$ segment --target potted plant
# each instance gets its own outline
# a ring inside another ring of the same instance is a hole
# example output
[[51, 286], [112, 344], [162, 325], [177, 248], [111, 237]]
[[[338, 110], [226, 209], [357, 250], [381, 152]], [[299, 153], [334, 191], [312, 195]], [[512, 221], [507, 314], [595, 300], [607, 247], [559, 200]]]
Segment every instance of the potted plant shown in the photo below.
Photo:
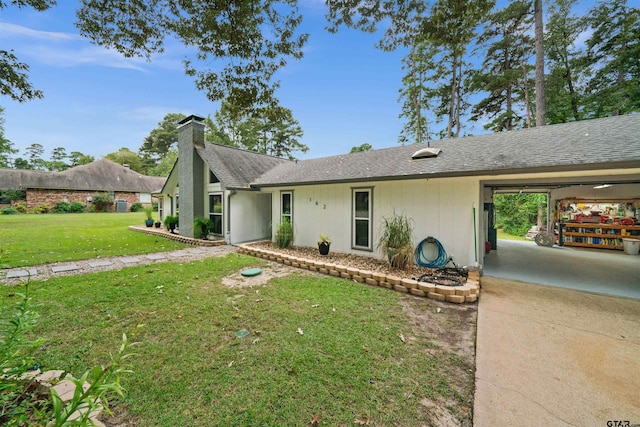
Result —
[[145, 206], [143, 209], [146, 218], [145, 223], [147, 227], [151, 227], [154, 225], [153, 214], [153, 207], [151, 206]]
[[378, 244], [378, 247], [388, 259], [391, 266], [400, 269], [404, 269], [409, 264], [414, 254], [414, 249], [412, 243], [413, 237], [412, 220], [403, 215], [399, 215], [394, 212], [393, 216], [389, 218], [383, 217], [381, 232]]
[[174, 216], [168, 215], [164, 218], [163, 222], [166, 228], [170, 233], [174, 233], [175, 228], [178, 226], [179, 220], [178, 216]]
[[195, 217], [194, 220], [194, 238], [200, 230], [200, 236], [203, 240], [207, 240], [207, 238], [209, 231], [213, 225], [213, 221], [209, 218], [201, 217]]
[[288, 218], [284, 218], [278, 226], [276, 230], [276, 242], [279, 248], [285, 248], [289, 246], [293, 240], [293, 228], [291, 223]]
[[154, 224], [155, 226], [155, 228], [160, 228], [162, 224], [158, 219]]
[[323, 233], [322, 232], [319, 236], [318, 246], [320, 255], [328, 255], [330, 247], [331, 241], [327, 235]]

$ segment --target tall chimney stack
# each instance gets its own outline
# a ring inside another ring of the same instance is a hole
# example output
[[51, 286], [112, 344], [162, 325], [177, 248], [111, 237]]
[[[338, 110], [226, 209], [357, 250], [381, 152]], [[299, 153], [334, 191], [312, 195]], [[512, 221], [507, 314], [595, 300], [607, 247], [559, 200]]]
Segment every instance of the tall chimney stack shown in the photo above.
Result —
[[194, 232], [194, 217], [204, 216], [204, 202], [205, 195], [204, 191], [205, 173], [204, 161], [197, 153], [197, 149], [204, 148], [204, 118], [194, 115], [190, 115], [178, 123], [178, 163], [179, 185], [179, 230], [181, 235], [187, 237], [195, 237]]

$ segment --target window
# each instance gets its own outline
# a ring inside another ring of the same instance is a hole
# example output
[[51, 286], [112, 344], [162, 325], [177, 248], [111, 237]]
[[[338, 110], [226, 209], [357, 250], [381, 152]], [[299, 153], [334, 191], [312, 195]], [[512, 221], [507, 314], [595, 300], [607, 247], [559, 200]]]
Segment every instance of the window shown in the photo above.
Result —
[[293, 225], [293, 195], [292, 191], [287, 191], [285, 192], [281, 192], [281, 221], [288, 220]]
[[214, 234], [219, 235], [223, 235], [223, 197], [222, 193], [214, 193], [209, 195], [209, 217], [213, 224], [211, 231]]
[[164, 206], [163, 208], [164, 202], [164, 197], [161, 195], [158, 200], [158, 218], [160, 219], [164, 218]]
[[372, 250], [372, 189], [353, 189], [352, 208], [353, 215], [352, 232], [352, 244], [353, 248], [360, 249]]
[[216, 175], [210, 169], [209, 174], [209, 183], [218, 183], [220, 182]]

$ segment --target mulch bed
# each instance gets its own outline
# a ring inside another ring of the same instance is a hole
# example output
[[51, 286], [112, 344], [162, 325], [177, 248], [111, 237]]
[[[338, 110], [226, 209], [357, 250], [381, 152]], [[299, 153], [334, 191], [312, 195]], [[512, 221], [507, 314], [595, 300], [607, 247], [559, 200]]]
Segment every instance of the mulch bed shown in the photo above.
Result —
[[414, 279], [424, 274], [432, 275], [438, 270], [421, 267], [417, 265], [413, 265], [404, 270], [391, 267], [388, 262], [377, 258], [356, 255], [336, 252], [329, 252], [327, 256], [320, 255], [317, 248], [303, 247], [297, 247], [279, 248], [274, 242], [259, 242], [248, 245], [267, 250], [307, 259], [325, 262], [359, 269], [388, 274], [392, 274], [401, 278]]

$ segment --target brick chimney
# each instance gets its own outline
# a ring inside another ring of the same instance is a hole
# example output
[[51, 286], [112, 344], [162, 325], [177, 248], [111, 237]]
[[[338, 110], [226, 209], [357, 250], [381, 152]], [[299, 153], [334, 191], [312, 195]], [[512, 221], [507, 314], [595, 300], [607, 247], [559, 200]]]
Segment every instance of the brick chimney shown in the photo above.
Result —
[[194, 217], [204, 216], [205, 180], [205, 165], [203, 160], [197, 153], [197, 148], [204, 148], [204, 118], [194, 115], [190, 115], [178, 123], [178, 163], [179, 185], [179, 230], [181, 235], [187, 237], [194, 237]]

